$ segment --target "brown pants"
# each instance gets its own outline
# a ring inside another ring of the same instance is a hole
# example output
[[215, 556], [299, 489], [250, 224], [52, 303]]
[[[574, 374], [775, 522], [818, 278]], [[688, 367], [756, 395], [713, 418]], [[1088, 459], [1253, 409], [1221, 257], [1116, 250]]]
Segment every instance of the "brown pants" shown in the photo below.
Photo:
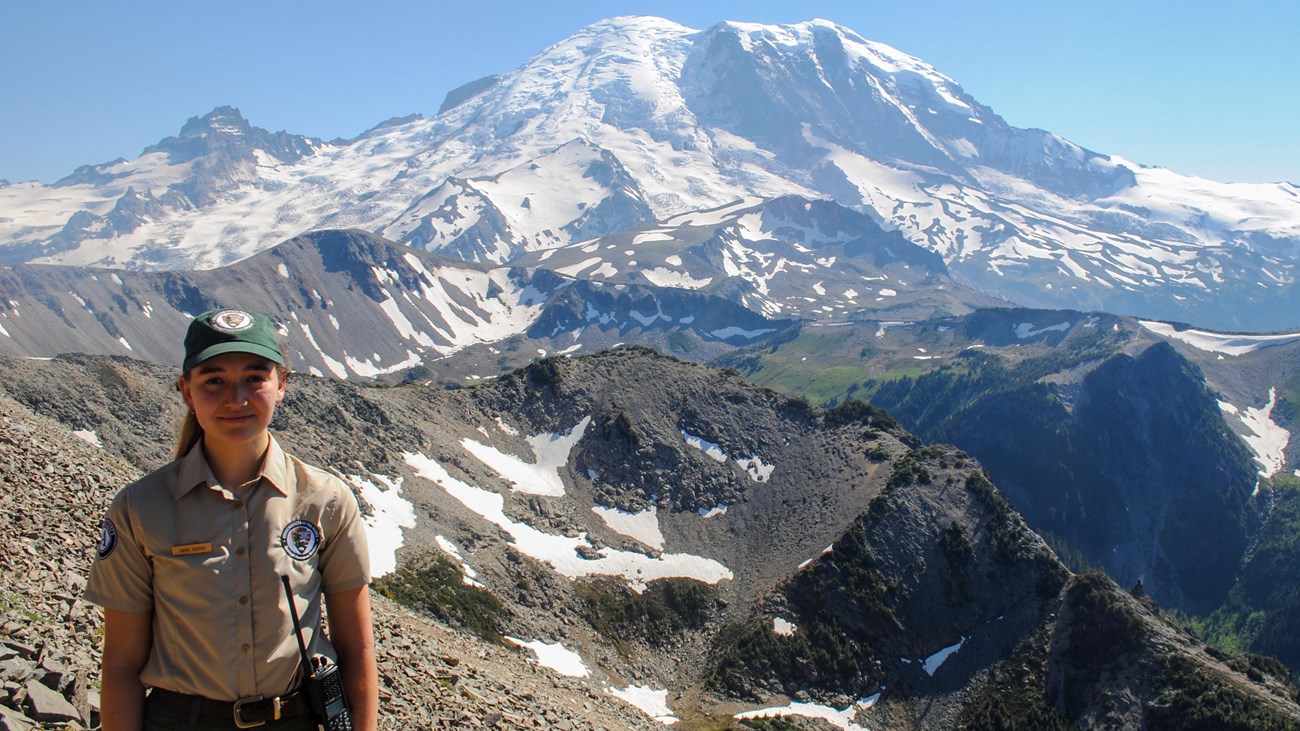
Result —
[[[145, 709], [143, 731], [237, 731], [233, 717], [228, 716], [216, 717], [197, 713], [197, 709], [191, 712], [161, 703], [151, 702], [147, 698]], [[264, 731], [317, 731], [317, 724], [309, 717], [301, 716], [293, 718], [269, 722], [258, 728]]]

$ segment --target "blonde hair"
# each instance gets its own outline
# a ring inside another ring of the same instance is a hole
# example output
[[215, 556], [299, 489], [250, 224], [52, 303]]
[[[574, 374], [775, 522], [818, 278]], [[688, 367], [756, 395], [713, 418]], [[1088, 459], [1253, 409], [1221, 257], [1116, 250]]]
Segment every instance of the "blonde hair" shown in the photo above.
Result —
[[[203, 428], [199, 423], [193, 410], [188, 408], [177, 433], [173, 458], [179, 459], [187, 455], [203, 436]], [[289, 356], [285, 342], [279, 342], [281, 355], [284, 360], [284, 364], [274, 364], [275, 370], [282, 383], [287, 380], [291, 372]], [[182, 378], [188, 381], [193, 369], [182, 374]]]

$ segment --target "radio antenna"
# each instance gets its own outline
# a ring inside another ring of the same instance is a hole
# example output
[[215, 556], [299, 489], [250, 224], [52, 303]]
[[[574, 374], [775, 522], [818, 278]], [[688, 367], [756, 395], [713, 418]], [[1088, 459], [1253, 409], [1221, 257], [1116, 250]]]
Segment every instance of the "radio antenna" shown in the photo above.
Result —
[[281, 578], [289, 605], [295, 635], [300, 652], [305, 672], [309, 675], [314, 671], [314, 667], [310, 660], [303, 638], [301, 623], [296, 609], [295, 598], [292, 589], [289, 576], [283, 574]]

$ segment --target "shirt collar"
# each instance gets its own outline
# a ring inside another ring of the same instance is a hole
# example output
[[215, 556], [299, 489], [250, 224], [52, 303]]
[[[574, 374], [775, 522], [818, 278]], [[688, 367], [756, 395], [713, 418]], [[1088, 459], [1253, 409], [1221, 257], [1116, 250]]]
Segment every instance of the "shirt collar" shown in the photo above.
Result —
[[[173, 498], [178, 500], [186, 494], [201, 485], [214, 486], [217, 482], [202, 450], [201, 438], [181, 460], [178, 477], [171, 487]], [[287, 457], [275, 438], [271, 436], [269, 446], [259, 472], [259, 477], [280, 492], [287, 495], [292, 486], [291, 475]]]

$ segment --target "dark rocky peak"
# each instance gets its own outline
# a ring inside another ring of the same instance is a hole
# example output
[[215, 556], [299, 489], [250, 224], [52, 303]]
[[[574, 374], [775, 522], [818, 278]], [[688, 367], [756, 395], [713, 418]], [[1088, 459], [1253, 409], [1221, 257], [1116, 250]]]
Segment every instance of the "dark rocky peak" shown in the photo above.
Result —
[[[376, 302], [389, 298], [382, 290], [394, 281], [403, 288], [412, 289], [428, 283], [426, 276], [409, 262], [405, 257], [418, 255], [423, 259], [451, 262], [439, 257], [407, 248], [360, 230], [325, 230], [305, 234], [286, 241], [274, 249], [264, 252], [233, 266], [237, 268], [245, 265], [256, 268], [273, 268], [279, 264], [270, 264], [271, 258], [294, 263], [294, 269], [319, 269], [329, 273], [345, 272], [349, 280]], [[456, 261], [456, 266], [473, 268], [472, 264]]]
[[[414, 257], [433, 266], [453, 266], [469, 269], [485, 269], [483, 265], [406, 247], [365, 231], [354, 229], [328, 229], [306, 233], [288, 240], [273, 249], [285, 256], [297, 255], [310, 255], [323, 263], [328, 271], [346, 270], [356, 266], [379, 266], [395, 268], [405, 271], [412, 268], [406, 257]], [[258, 256], [250, 257], [250, 261], [256, 261]]]
[[418, 112], [403, 116], [394, 116], [375, 125], [351, 139], [339, 138], [329, 141], [333, 145], [347, 145], [385, 132], [397, 127], [414, 122], [422, 121], [426, 118]]
[[497, 85], [504, 78], [496, 73], [470, 82], [448, 92], [438, 111], [441, 114], [459, 106]]
[[987, 345], [1001, 347], [1016, 347], [1034, 343], [1043, 343], [1054, 347], [1070, 339], [1104, 337], [1118, 345], [1133, 339], [1133, 332], [1126, 326], [1121, 326], [1121, 317], [1103, 313], [1006, 307], [981, 308], [952, 322], [968, 340]]
[[138, 191], [129, 187], [126, 191], [118, 200], [113, 209], [107, 216], [108, 221], [117, 232], [130, 232], [148, 220], [154, 218], [160, 217], [165, 214], [165, 206], [148, 190]]
[[254, 150], [261, 150], [284, 162], [294, 162], [315, 152], [322, 144], [320, 140], [281, 131], [273, 133], [250, 124], [235, 107], [221, 106], [206, 115], [189, 118], [178, 136], [166, 138], [141, 153], [166, 152], [174, 163], [183, 163], [216, 153], [251, 159]]
[[77, 185], [100, 185], [108, 183], [117, 178], [118, 176], [104, 172], [105, 169], [114, 167], [126, 162], [126, 158], [120, 157], [111, 161], [96, 165], [87, 164], [77, 167], [72, 174], [58, 180], [54, 183], [54, 187]]

